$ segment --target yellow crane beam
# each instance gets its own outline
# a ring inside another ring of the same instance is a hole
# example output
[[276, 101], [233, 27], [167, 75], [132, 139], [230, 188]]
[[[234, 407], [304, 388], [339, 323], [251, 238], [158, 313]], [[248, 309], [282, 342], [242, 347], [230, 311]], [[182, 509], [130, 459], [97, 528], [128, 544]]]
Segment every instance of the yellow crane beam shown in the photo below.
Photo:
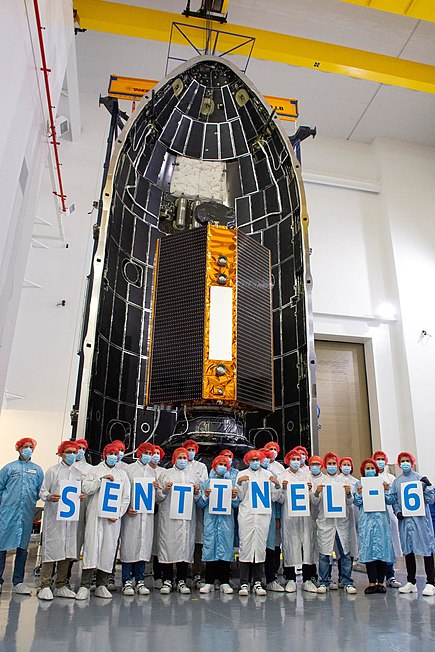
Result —
[[400, 15], [429, 22], [435, 22], [435, 4], [434, 0], [340, 0], [343, 2], [353, 4]]
[[[411, 89], [435, 94], [435, 67], [429, 65], [318, 41], [228, 23], [223, 26], [219, 41], [221, 50], [234, 48], [234, 38], [224, 33], [229, 32], [238, 36], [249, 36], [256, 38], [253, 54], [255, 58], [298, 66]], [[74, 8], [78, 13], [81, 27], [91, 30], [113, 33], [156, 41], [168, 42], [173, 22], [180, 22], [182, 16], [178, 14], [100, 0], [74, 0]], [[185, 38], [174, 29], [172, 41], [181, 44], [186, 44]], [[205, 27], [202, 19], [188, 18], [189, 26]]]

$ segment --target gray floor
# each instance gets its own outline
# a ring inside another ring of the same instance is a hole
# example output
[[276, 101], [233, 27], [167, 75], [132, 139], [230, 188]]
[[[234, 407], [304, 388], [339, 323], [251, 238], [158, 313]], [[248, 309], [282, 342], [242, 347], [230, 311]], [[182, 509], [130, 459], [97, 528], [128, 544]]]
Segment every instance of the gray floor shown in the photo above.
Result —
[[[354, 573], [359, 593], [355, 596], [345, 595], [341, 590], [325, 595], [308, 594], [298, 590], [297, 594], [270, 594], [266, 597], [221, 596], [218, 591], [207, 596], [196, 592], [187, 597], [176, 593], [162, 597], [157, 590], [149, 596], [123, 597], [118, 590], [111, 602], [93, 597], [87, 603], [58, 598], [48, 603], [39, 602], [37, 598], [13, 595], [10, 590], [11, 555], [5, 573], [5, 582], [0, 601], [0, 652], [87, 652], [108, 651], [149, 652], [184, 651], [199, 652], [236, 650], [242, 652], [289, 649], [310, 652], [347, 651], [352, 652], [381, 650], [435, 652], [435, 597], [404, 596], [392, 589], [385, 595], [364, 596], [363, 590], [367, 583], [365, 574]], [[35, 548], [28, 559], [26, 582], [34, 586]], [[419, 589], [424, 583], [423, 577], [418, 576]], [[74, 574], [72, 584], [76, 584], [78, 576]], [[397, 577], [405, 579], [400, 571]]]

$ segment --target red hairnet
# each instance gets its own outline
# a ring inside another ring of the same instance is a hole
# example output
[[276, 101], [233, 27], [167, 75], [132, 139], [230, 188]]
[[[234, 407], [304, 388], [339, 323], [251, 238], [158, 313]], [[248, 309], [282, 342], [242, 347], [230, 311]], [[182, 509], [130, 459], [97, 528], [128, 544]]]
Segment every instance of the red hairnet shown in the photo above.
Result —
[[400, 457], [407, 456], [410, 458], [412, 466], [414, 466], [416, 462], [416, 458], [410, 453], [405, 451], [403, 451], [398, 454], [397, 463], [399, 466], [402, 458]]
[[137, 448], [136, 455], [139, 458], [144, 452], [148, 450], [151, 451], [151, 456], [155, 450], [155, 446], [151, 443], [147, 442], [144, 442], [140, 444], [141, 445]]
[[265, 444], [264, 448], [268, 449], [272, 447], [276, 448], [278, 454], [279, 452], [280, 454], [280, 447], [278, 443], [273, 441], [272, 441]]
[[230, 466], [227, 457], [221, 454], [216, 457], [213, 460], [212, 464], [212, 468], [215, 470], [217, 465], [222, 464], [226, 466], [227, 470], [231, 467]]
[[259, 450], [263, 455], [264, 459], [266, 457], [272, 461], [274, 461], [274, 454], [270, 450], [266, 448], [259, 449]]
[[381, 456], [385, 457], [385, 460], [387, 464], [388, 462], [388, 458], [387, 454], [383, 451], [382, 450], [378, 450], [373, 453], [372, 457], [374, 460], [377, 456]]
[[332, 459], [336, 460], [337, 464], [338, 467], [339, 463], [339, 458], [336, 453], [332, 452], [329, 452], [325, 454], [323, 458], [323, 464], [326, 468], [326, 463], [328, 459]]
[[18, 451], [21, 447], [23, 447], [25, 443], [29, 442], [32, 444], [33, 448], [35, 448], [37, 444], [36, 440], [30, 437], [23, 437], [17, 441], [15, 445], [15, 449]]
[[195, 450], [196, 454], [199, 450], [199, 447], [196, 441], [190, 439], [184, 442], [183, 447], [187, 449], [188, 447], [192, 447], [196, 449]]
[[308, 461], [309, 465], [314, 464], [319, 464], [322, 468], [324, 465], [323, 459], [319, 456], [314, 455], [310, 457]]
[[353, 461], [351, 457], [347, 456], [346, 456], [342, 458], [341, 459], [339, 465], [341, 467], [344, 461], [349, 461], [350, 463], [352, 473], [354, 469]]
[[232, 451], [228, 449], [225, 449], [220, 452], [220, 455], [230, 455], [234, 460], [234, 455]]
[[104, 447], [102, 454], [104, 460], [105, 458], [106, 460], [107, 455], [111, 453], [116, 453], [114, 454], [118, 455], [120, 449], [119, 448], [117, 444], [118, 443], [113, 442], [108, 444]]
[[188, 452], [186, 448], [183, 447], [179, 447], [175, 449], [172, 455], [172, 464], [174, 465], [176, 461], [179, 454], [184, 453], [188, 459]]
[[261, 452], [261, 450], [249, 450], [245, 455], [243, 459], [245, 464], [249, 465], [250, 460], [254, 458], [254, 457], [258, 457], [259, 458], [261, 463], [264, 459], [264, 453]]
[[87, 450], [89, 445], [87, 441], [88, 440], [83, 439], [77, 439], [76, 441], [77, 445], [82, 446], [84, 446]]
[[362, 477], [365, 476], [365, 465], [368, 463], [372, 463], [375, 467], [376, 471], [376, 475], [379, 475], [380, 470], [375, 460], [371, 458], [366, 458], [361, 464], [360, 469], [360, 473]]
[[300, 447], [296, 447], [287, 453], [284, 459], [284, 463], [288, 466], [290, 465], [290, 461], [291, 457], [296, 456], [298, 456], [301, 460], [301, 452]]
[[303, 446], [301, 445], [295, 447], [294, 450], [298, 450], [302, 452], [306, 456], [306, 460], [308, 460], [309, 456], [308, 450]]
[[158, 450], [160, 453], [160, 460], [162, 460], [163, 459], [165, 455], [165, 451], [158, 445], [155, 445], [154, 447], [154, 451]]
[[122, 451], [125, 452], [126, 448], [125, 444], [121, 441], [119, 440], [115, 440], [111, 443], [114, 444], [118, 449], [118, 451]]
[[74, 448], [76, 452], [77, 450], [78, 452], [78, 445], [76, 441], [64, 440], [58, 447], [57, 451], [57, 455], [60, 456], [62, 455], [64, 451], [68, 448]]

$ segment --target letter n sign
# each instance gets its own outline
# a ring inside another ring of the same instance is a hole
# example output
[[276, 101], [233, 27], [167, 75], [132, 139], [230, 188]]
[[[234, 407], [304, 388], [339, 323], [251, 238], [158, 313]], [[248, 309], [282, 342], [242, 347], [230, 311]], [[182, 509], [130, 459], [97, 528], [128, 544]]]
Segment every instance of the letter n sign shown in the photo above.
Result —
[[250, 504], [252, 511], [257, 514], [271, 514], [271, 489], [269, 480], [261, 481], [251, 480], [249, 489], [250, 497]]

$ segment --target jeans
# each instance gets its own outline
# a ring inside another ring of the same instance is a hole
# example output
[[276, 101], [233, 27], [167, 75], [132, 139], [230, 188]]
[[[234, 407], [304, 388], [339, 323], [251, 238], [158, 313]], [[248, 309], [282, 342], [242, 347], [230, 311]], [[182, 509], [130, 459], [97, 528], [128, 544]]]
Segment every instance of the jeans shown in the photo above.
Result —
[[134, 578], [136, 581], [136, 583], [144, 580], [146, 561], [137, 561], [129, 563], [122, 562], [122, 584], [124, 585], [126, 581], [130, 581]]
[[[336, 536], [336, 542], [341, 561], [341, 578], [344, 586], [348, 586], [353, 585], [353, 581], [351, 577], [352, 567], [352, 563], [350, 553], [344, 554], [341, 542], [338, 536]], [[329, 586], [330, 582], [330, 566], [331, 560], [330, 556], [320, 553], [319, 558], [319, 569], [320, 585]]]
[[[20, 583], [23, 583], [24, 579], [25, 567], [28, 553], [27, 549], [21, 548], [17, 548], [16, 550], [14, 568], [12, 582], [14, 587], [15, 586]], [[4, 581], [3, 579], [3, 575], [6, 563], [6, 559], [7, 551], [0, 551], [0, 585], [2, 585]]]

